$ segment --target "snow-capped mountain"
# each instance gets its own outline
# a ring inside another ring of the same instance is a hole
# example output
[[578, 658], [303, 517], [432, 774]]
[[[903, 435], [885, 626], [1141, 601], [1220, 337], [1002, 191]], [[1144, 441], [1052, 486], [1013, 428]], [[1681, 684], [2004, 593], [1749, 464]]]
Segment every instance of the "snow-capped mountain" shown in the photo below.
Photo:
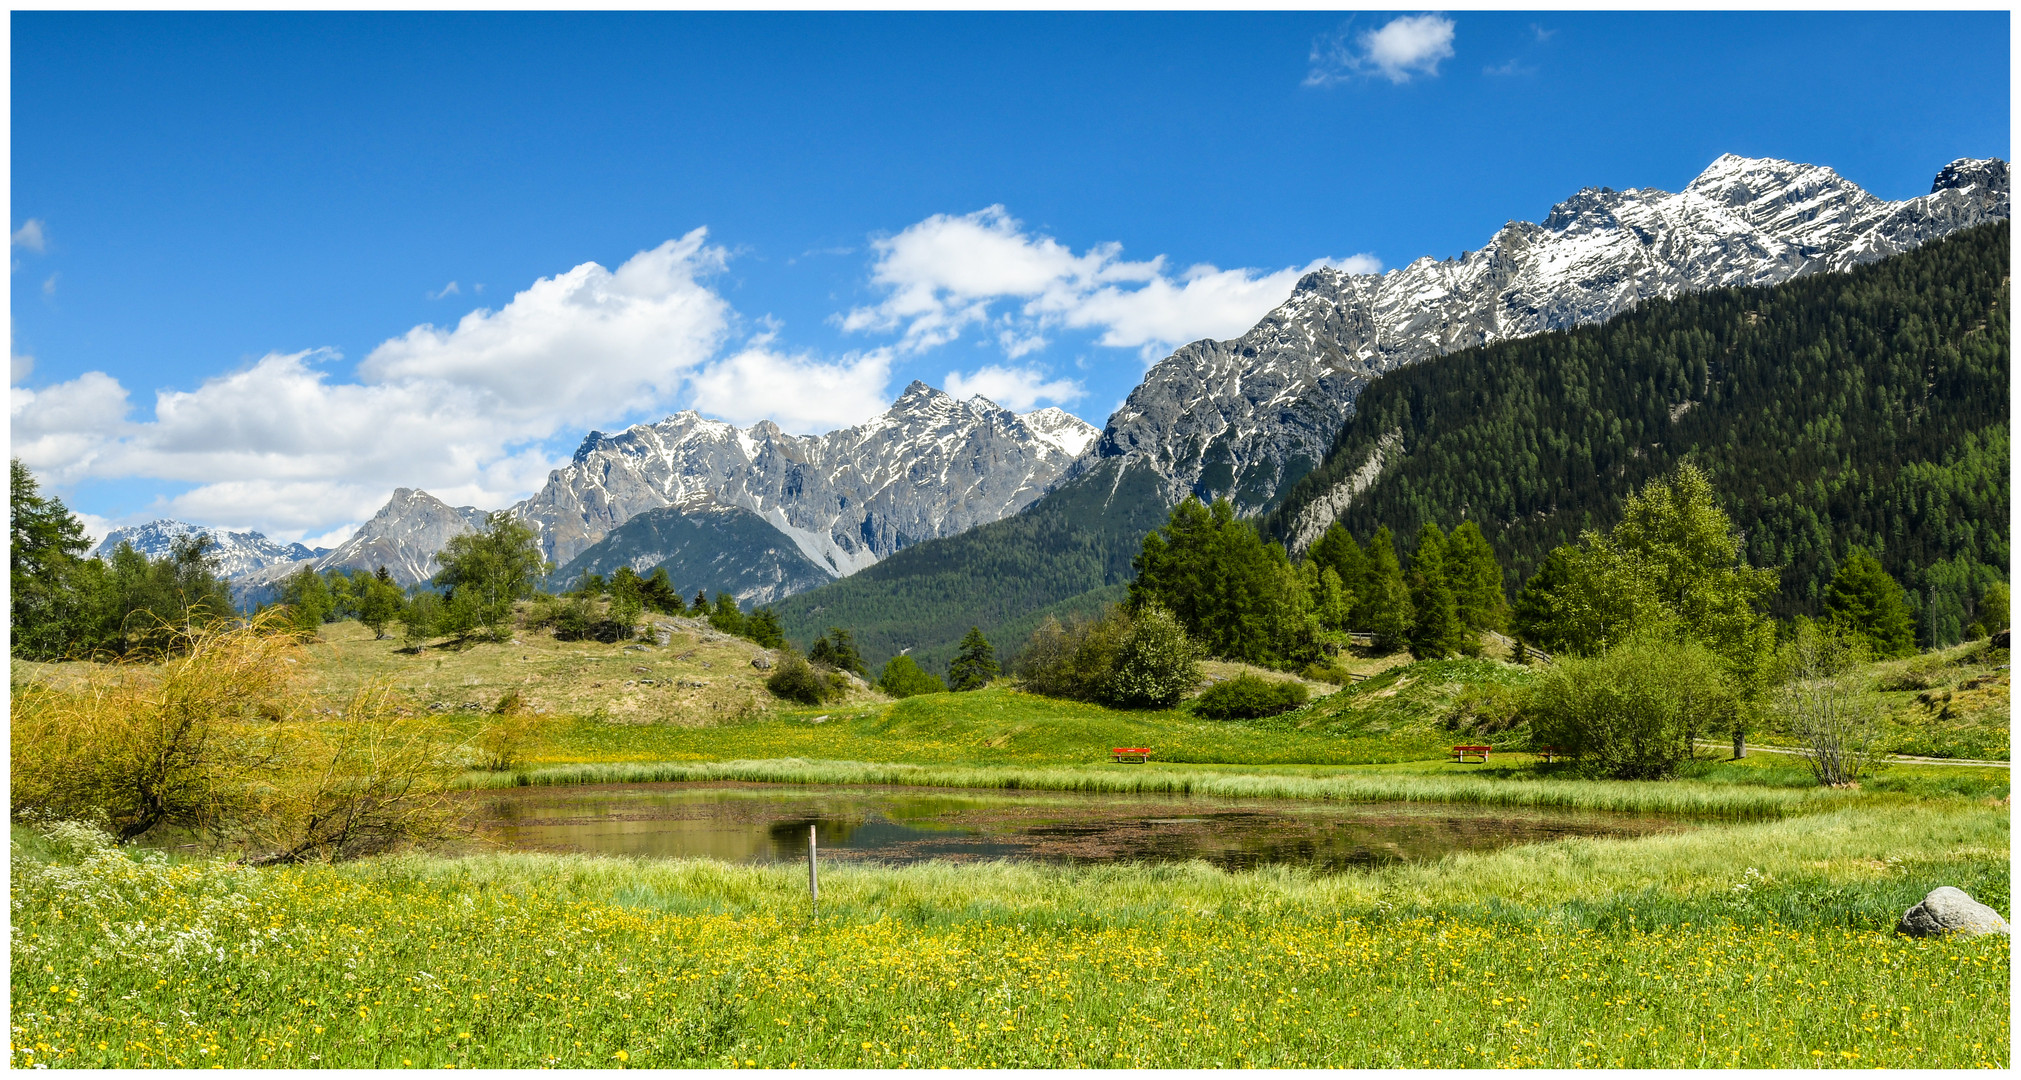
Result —
[[159, 559], [170, 554], [174, 540], [208, 534], [216, 545], [210, 552], [220, 578], [230, 579], [271, 566], [287, 565], [324, 554], [328, 549], [313, 549], [299, 543], [281, 545], [258, 532], [232, 532], [207, 528], [171, 519], [159, 519], [145, 524], [111, 530], [90, 555], [107, 560], [121, 543], [128, 543], [139, 553], [151, 559]]
[[[480, 528], [487, 517], [486, 512], [472, 507], [453, 507], [422, 490], [399, 488], [386, 505], [337, 548], [318, 552], [310, 565], [316, 570], [347, 569], [375, 570], [384, 565], [391, 579], [404, 587], [431, 579], [440, 567], [435, 557], [451, 537]], [[250, 596], [292, 573], [300, 563], [268, 566], [235, 576], [234, 585]]]
[[1386, 370], [1445, 352], [1606, 319], [1647, 299], [1725, 285], [1768, 285], [1807, 273], [1844, 269], [1914, 248], [1926, 241], [2009, 214], [2009, 166], [2005, 161], [1960, 159], [1939, 172], [1928, 195], [1899, 202], [1881, 200], [1825, 167], [1724, 155], [1682, 191], [1585, 189], [1559, 205], [1540, 223], [1510, 222], [1481, 249], [1441, 261], [1428, 257], [1376, 276], [1324, 268], [1302, 278], [1289, 299], [1238, 340], [1193, 342], [1156, 365], [1111, 419], [1097, 444], [1070, 471], [1079, 476], [1109, 457], [1153, 469], [1170, 504], [1190, 493], [1230, 497], [1241, 512], [1258, 512], [1322, 459], [1363, 384]]
[[1053, 407], [1020, 415], [980, 397], [960, 400], [915, 380], [884, 414], [863, 424], [817, 436], [792, 436], [768, 421], [744, 429], [688, 411], [611, 435], [593, 433], [581, 444], [569, 466], [553, 472], [542, 490], [512, 510], [539, 530], [545, 551], [556, 563], [566, 563], [634, 515], [660, 507], [736, 507], [751, 511], [785, 534], [808, 558], [834, 576], [846, 575], [916, 541], [945, 536], [1010, 515], [1039, 497], [1099, 433], [1090, 425]]

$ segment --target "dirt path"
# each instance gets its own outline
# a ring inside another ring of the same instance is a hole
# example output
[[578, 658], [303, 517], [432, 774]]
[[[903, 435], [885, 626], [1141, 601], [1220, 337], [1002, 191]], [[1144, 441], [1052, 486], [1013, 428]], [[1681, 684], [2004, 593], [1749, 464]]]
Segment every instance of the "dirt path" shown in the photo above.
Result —
[[[1889, 755], [1885, 760], [1889, 762], [1984, 767], [2011, 768], [2010, 762], [1969, 759], [1953, 759], [1898, 755]], [[1762, 752], [1798, 756], [1808, 756], [1810, 752], [1799, 749], [1751, 745], [1747, 747], [1748, 753]], [[1726, 747], [1727, 743], [1709, 740], [1700, 740], [1698, 745], [1712, 747]]]

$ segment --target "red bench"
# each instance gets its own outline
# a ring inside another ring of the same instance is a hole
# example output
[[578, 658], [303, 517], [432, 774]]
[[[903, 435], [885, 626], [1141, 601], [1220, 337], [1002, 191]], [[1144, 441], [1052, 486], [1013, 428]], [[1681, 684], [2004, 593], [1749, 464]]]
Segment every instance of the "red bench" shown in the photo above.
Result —
[[1492, 747], [1484, 745], [1471, 745], [1467, 746], [1453, 746], [1452, 751], [1452, 760], [1459, 762], [1465, 762], [1468, 755], [1478, 755], [1480, 763], [1486, 764]]
[[1537, 749], [1537, 754], [1542, 758], [1544, 762], [1549, 763], [1553, 761], [1554, 757], [1561, 756], [1563, 752], [1558, 748], [1554, 746], [1545, 746]]
[[1136, 758], [1135, 763], [1147, 764], [1152, 751], [1150, 748], [1112, 748], [1112, 761], [1122, 763], [1131, 758]]

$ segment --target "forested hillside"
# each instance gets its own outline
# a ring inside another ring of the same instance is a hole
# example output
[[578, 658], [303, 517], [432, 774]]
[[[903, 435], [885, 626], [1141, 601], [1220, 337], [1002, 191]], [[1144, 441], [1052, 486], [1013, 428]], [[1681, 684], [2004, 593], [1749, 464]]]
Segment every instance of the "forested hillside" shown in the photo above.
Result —
[[1167, 513], [1149, 470], [1118, 471], [1118, 465], [1106, 464], [1058, 488], [1016, 515], [950, 537], [918, 543], [846, 578], [775, 604], [789, 639], [803, 647], [829, 625], [850, 628], [864, 656], [874, 666], [905, 649], [936, 674], [954, 654], [954, 645], [970, 626], [979, 626], [1008, 657], [1038, 623], [1037, 612], [1087, 592], [1127, 582], [1144, 534], [1164, 523]]
[[1398, 536], [1414, 535], [1422, 521], [1475, 520], [1496, 548], [1513, 593], [1553, 547], [1613, 522], [1630, 491], [1687, 458], [1705, 469], [1745, 537], [1748, 561], [1780, 570], [1776, 615], [1813, 612], [1839, 563], [1854, 546], [1869, 549], [1909, 589], [1924, 643], [1956, 641], [1984, 587], [2006, 578], [2008, 559], [2009, 226], [2001, 221], [1847, 273], [1808, 277], [1770, 288], [1720, 289], [1649, 304], [1604, 324], [1451, 354], [1390, 373], [1367, 386], [1328, 456], [1262, 523], [1279, 538], [1310, 535], [1315, 515], [1302, 513], [1382, 455], [1381, 472], [1337, 516], [1357, 537], [1386, 525]]

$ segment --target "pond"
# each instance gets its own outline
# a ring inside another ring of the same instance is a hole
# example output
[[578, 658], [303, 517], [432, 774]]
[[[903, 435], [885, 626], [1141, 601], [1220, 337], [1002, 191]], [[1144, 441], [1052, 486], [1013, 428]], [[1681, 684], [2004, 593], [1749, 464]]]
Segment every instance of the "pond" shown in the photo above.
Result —
[[1171, 796], [719, 782], [609, 785], [512, 789], [475, 796], [480, 835], [507, 849], [666, 857], [706, 857], [741, 863], [804, 861], [810, 824], [816, 828], [823, 861], [915, 862], [925, 860], [1016, 859], [1063, 863], [1203, 860], [1231, 871], [1276, 863], [1334, 870], [1440, 858], [1450, 852], [1478, 851], [1574, 836], [1632, 836], [1690, 828], [1684, 821], [1656, 816], [1417, 803], [1341, 804]]

